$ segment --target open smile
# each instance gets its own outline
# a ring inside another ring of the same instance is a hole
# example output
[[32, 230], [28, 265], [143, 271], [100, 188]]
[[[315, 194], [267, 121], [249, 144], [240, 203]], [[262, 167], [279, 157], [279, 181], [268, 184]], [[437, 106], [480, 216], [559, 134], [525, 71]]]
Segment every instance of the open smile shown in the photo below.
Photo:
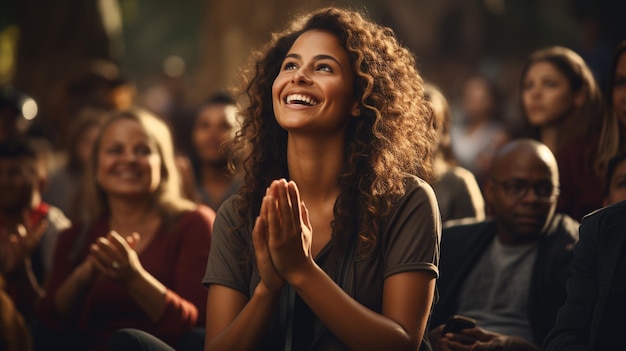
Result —
[[312, 97], [301, 94], [290, 94], [285, 97], [285, 103], [288, 105], [296, 104], [297, 105], [314, 106], [319, 104], [319, 101]]

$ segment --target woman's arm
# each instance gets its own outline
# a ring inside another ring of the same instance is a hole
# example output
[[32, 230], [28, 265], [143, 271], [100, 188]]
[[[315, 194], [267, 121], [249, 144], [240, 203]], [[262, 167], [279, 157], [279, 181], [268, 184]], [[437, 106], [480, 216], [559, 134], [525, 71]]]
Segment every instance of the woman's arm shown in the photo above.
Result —
[[327, 274], [315, 265], [309, 270], [289, 279], [290, 284], [332, 333], [352, 350], [417, 350], [422, 340], [433, 300], [435, 285], [435, 277], [431, 272], [419, 271], [400, 273], [388, 277], [384, 282], [382, 315], [377, 313], [360, 304], [342, 290]]
[[272, 183], [267, 202], [277, 201], [275, 206], [268, 206], [269, 236], [269, 245], [272, 261], [276, 270], [295, 290], [332, 333], [352, 350], [418, 350], [425, 330], [433, 300], [436, 277], [434, 273], [429, 271], [409, 271], [393, 274], [385, 279], [383, 289], [382, 314], [377, 313], [360, 304], [340, 288], [313, 260], [310, 246], [312, 235], [308, 212], [305, 206], [300, 202], [298, 190], [294, 182], [280, 181]]
[[94, 266], [102, 276], [112, 280], [123, 286], [153, 322], [161, 318], [165, 309], [167, 288], [147, 271], [143, 267], [136, 252], [133, 248], [140, 239], [140, 235], [136, 233], [126, 238], [112, 230], [107, 236], [98, 238], [91, 248], [91, 258]]
[[209, 286], [207, 305], [206, 336], [205, 351], [214, 350], [252, 350], [258, 347], [273, 315], [277, 306], [285, 282], [277, 273], [272, 264], [269, 249], [267, 245], [268, 231], [268, 201], [263, 201], [260, 215], [256, 220], [252, 235], [255, 252], [255, 256], [261, 279], [249, 301], [245, 295], [233, 289], [220, 285], [213, 284]]

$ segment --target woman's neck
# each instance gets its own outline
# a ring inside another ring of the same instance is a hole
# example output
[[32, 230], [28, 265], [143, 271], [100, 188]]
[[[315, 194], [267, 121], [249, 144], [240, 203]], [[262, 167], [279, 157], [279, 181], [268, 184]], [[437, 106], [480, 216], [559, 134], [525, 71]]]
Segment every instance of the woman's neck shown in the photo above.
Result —
[[343, 145], [343, 139], [320, 141], [319, 138], [290, 138], [288, 142], [287, 153], [287, 159], [290, 178], [295, 181], [301, 194], [302, 199], [306, 202], [324, 202], [329, 200], [334, 202], [339, 193], [338, 177], [343, 167], [344, 160]]
[[213, 184], [218, 183], [222, 183], [227, 184], [231, 182], [232, 178], [232, 173], [228, 168], [228, 164], [214, 164], [206, 163], [201, 165], [200, 174], [201, 179], [198, 181], [202, 184], [206, 184], [209, 183]]
[[540, 141], [543, 143], [555, 154], [559, 151], [558, 148], [559, 133], [558, 128], [549, 126], [547, 127], [543, 127], [540, 132]]
[[149, 200], [128, 201], [128, 199], [120, 199], [113, 197], [109, 197], [109, 207], [110, 215], [109, 222], [111, 229], [123, 235], [129, 235], [134, 232], [140, 232], [147, 227], [153, 227], [154, 221], [161, 221], [155, 205]]

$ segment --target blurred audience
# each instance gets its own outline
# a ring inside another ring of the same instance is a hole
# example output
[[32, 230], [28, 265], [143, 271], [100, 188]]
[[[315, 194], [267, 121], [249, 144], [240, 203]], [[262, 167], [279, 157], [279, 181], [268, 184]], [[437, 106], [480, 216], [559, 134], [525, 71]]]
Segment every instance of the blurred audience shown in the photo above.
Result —
[[620, 153], [611, 159], [608, 164], [605, 185], [605, 194], [603, 206], [606, 206], [626, 199], [626, 153]]
[[567, 283], [567, 300], [559, 310], [554, 328], [546, 339], [544, 345], [544, 351], [597, 350], [620, 350], [623, 344], [624, 316], [626, 312], [626, 304], [624, 297], [626, 290], [626, 241], [624, 233], [626, 226], [626, 201], [619, 201], [584, 217], [579, 229], [580, 239], [574, 250], [574, 259], [571, 265], [572, 276]]
[[485, 206], [483, 196], [474, 176], [471, 172], [457, 164], [451, 147], [450, 132], [450, 112], [447, 100], [441, 91], [431, 83], [424, 86], [426, 99], [430, 102], [434, 116], [435, 128], [438, 134], [438, 138], [434, 147], [435, 151], [433, 166], [435, 182], [433, 184], [443, 222], [450, 220], [466, 218], [474, 218], [482, 221], [485, 217]]
[[4, 275], [7, 281], [9, 291], [16, 300], [17, 305], [30, 323], [32, 319], [32, 308], [41, 295], [41, 289], [52, 268], [53, 254], [56, 244], [58, 233], [68, 228], [70, 223], [61, 210], [41, 200], [41, 191], [46, 181], [45, 168], [45, 159], [40, 156], [39, 151], [32, 140], [20, 137], [0, 142], [0, 203], [0, 244], [3, 248]]
[[59, 161], [50, 175], [48, 185], [43, 195], [45, 201], [58, 207], [66, 213], [72, 220], [76, 220], [81, 206], [79, 199], [80, 194], [83, 187], [85, 170], [91, 160], [92, 150], [94, 143], [100, 127], [108, 111], [97, 107], [84, 107], [78, 113], [77, 119], [72, 125], [68, 133], [66, 147], [63, 151], [63, 159]]
[[212, 96], [201, 105], [197, 111], [191, 133], [191, 139], [192, 145], [190, 158], [192, 163], [197, 184], [196, 189], [201, 202], [217, 210], [223, 201], [237, 192], [241, 183], [241, 178], [233, 173], [233, 167], [229, 167], [230, 157], [230, 147], [236, 131], [236, 111], [235, 100], [229, 95], [225, 93], [217, 93]]
[[[559, 172], [556, 159], [546, 145], [531, 139], [519, 139], [504, 146], [496, 153], [484, 196], [493, 213], [493, 219], [444, 228], [441, 243], [440, 277], [438, 281], [439, 301], [435, 304], [431, 321], [430, 339], [435, 350], [537, 350], [553, 326], [557, 311], [566, 299], [565, 282], [570, 276], [569, 264], [572, 258], [572, 249], [577, 240], [578, 222], [565, 214], [555, 213], [559, 186]], [[459, 332], [443, 333], [444, 324], [451, 316], [459, 314], [476, 320], [476, 327], [465, 329]]]
[[55, 150], [70, 147], [66, 144], [68, 140], [67, 129], [57, 127], [74, 124], [81, 110], [88, 106], [108, 110], [124, 110], [133, 105], [136, 98], [136, 89], [134, 83], [128, 80], [123, 76], [117, 63], [104, 59], [93, 59], [86, 64], [78, 66], [57, 85], [52, 87], [50, 92], [52, 104], [45, 119], [37, 120], [35, 128], [40, 129], [40, 134], [50, 140]]
[[501, 121], [501, 104], [499, 91], [493, 82], [485, 76], [477, 75], [466, 80], [463, 85], [461, 93], [462, 106], [458, 120], [454, 120], [451, 129], [451, 143], [454, 155], [459, 165], [471, 171], [475, 176], [481, 188], [487, 179], [493, 156], [496, 150], [510, 139], [506, 126]]
[[548, 146], [557, 158], [561, 176], [561, 193], [557, 209], [579, 220], [586, 214], [602, 206], [602, 190], [603, 175], [594, 166], [601, 125], [602, 113], [602, 102], [600, 90], [588, 66], [578, 54], [566, 47], [554, 46], [533, 52], [528, 59], [522, 71], [520, 97], [525, 118], [534, 131], [535, 137]]
[[[127, 327], [145, 330], [174, 345], [196, 328], [205, 325], [206, 290], [200, 285], [209, 251], [214, 211], [205, 206], [192, 203], [181, 196], [179, 174], [175, 164], [173, 145], [169, 129], [163, 121], [144, 110], [133, 109], [112, 114], [102, 125], [93, 148], [91, 160], [86, 170], [86, 186], [83, 199], [81, 221], [60, 235], [54, 258], [53, 270], [45, 289], [45, 295], [38, 308], [38, 313], [48, 329], [41, 333], [38, 340], [56, 349], [69, 350], [99, 350], [105, 348], [109, 338], [116, 330]], [[201, 333], [197, 345], [202, 345]]]
[[0, 245], [0, 350], [5, 351], [28, 351], [32, 350], [33, 346], [32, 338], [22, 315], [17, 309], [12, 299], [5, 290], [5, 283], [3, 278], [4, 270], [4, 264], [3, 260], [6, 254], [4, 252], [6, 247]]
[[595, 165], [601, 174], [605, 174], [607, 165], [610, 159], [619, 153], [626, 152], [626, 40], [620, 43], [615, 51], [612, 62], [606, 99], [606, 108], [605, 115], [602, 126], [602, 131], [598, 147], [598, 154]]
[[30, 126], [32, 121], [37, 115], [38, 111], [36, 102], [28, 95], [8, 85], [0, 86], [0, 140], [4, 140], [26, 134]]

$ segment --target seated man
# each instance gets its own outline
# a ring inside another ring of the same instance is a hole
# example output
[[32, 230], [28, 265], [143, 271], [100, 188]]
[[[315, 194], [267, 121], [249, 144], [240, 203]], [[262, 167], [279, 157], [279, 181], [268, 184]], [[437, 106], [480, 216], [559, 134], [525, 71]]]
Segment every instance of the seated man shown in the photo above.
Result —
[[[494, 218], [479, 222], [448, 227], [443, 230], [441, 244], [440, 277], [438, 282], [439, 300], [434, 307], [431, 323], [430, 339], [435, 350], [479, 350], [537, 350], [554, 324], [557, 311], [566, 299], [565, 281], [570, 277], [569, 265], [572, 259], [572, 250], [578, 238], [578, 222], [567, 216], [555, 212], [559, 188], [559, 176], [556, 160], [547, 146], [531, 139], [520, 139], [505, 145], [496, 153], [485, 189], [485, 198]], [[444, 324], [452, 315], [463, 315], [476, 320], [476, 327], [442, 335]]]
[[70, 226], [70, 222], [61, 211], [41, 201], [41, 191], [45, 181], [45, 170], [44, 161], [33, 142], [26, 139], [20, 138], [0, 141], [0, 202], [0, 244], [3, 248], [0, 252], [0, 261], [3, 267], [0, 271], [7, 283], [7, 292], [15, 299], [15, 303], [29, 323], [34, 303], [42, 295], [41, 287], [52, 262], [52, 256], [57, 234]]

